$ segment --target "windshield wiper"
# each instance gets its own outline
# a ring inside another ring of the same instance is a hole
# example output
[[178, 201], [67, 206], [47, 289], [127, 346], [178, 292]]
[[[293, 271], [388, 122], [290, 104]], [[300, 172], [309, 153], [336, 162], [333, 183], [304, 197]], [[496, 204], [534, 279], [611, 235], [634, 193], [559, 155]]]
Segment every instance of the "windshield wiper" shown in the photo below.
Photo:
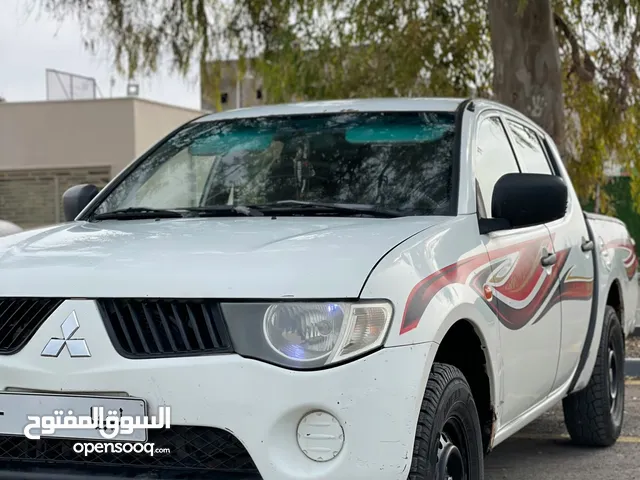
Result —
[[181, 209], [187, 212], [195, 214], [197, 216], [204, 217], [211, 216], [209, 217], [240, 216], [263, 216], [264, 214], [258, 209], [251, 207], [239, 205], [212, 205], [214, 206], [192, 207]]
[[146, 207], [128, 207], [130, 208], [119, 209], [103, 213], [93, 215], [92, 218], [96, 220], [105, 220], [110, 219], [125, 220], [138, 219], [161, 218], [182, 218], [183, 214], [175, 210], [150, 208]]
[[321, 213], [343, 213], [352, 215], [361, 214], [384, 218], [392, 218], [405, 216], [402, 212], [380, 208], [374, 205], [362, 205], [331, 203], [291, 200], [284, 200], [267, 204], [256, 205], [252, 205], [252, 208], [258, 208], [266, 213], [267, 211], [271, 214], [285, 213], [301, 213], [307, 211], [314, 214]]
[[381, 209], [374, 205], [358, 205], [331, 203], [314, 202], [291, 200], [286, 200], [273, 203], [245, 206], [241, 205], [219, 205], [196, 207], [183, 207], [176, 209], [159, 209], [144, 207], [131, 207], [93, 215], [92, 220], [106, 220], [110, 219], [123, 220], [158, 218], [208, 217], [253, 216], [258, 216], [284, 214], [331, 214], [340, 213], [352, 215], [360, 214], [383, 218], [391, 218], [405, 216], [402, 212]]

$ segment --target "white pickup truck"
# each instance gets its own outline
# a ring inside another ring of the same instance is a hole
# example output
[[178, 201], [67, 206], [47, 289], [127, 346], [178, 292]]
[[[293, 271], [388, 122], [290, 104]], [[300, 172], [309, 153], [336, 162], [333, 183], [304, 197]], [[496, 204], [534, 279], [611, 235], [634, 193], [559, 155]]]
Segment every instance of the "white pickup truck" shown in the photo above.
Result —
[[[157, 478], [300, 480], [482, 480], [484, 455], [551, 407], [562, 401], [568, 430], [576, 444], [610, 446], [620, 436], [624, 410], [624, 338], [633, 326], [637, 297], [635, 245], [622, 221], [584, 213], [550, 136], [521, 114], [486, 100], [412, 98], [321, 102], [252, 108], [207, 115], [180, 127], [125, 169], [101, 191], [91, 185], [75, 186], [63, 195], [67, 224], [16, 233], [0, 240], [0, 479]], [[132, 423], [155, 413], [169, 406], [171, 422]], [[95, 424], [94, 406], [108, 410], [111, 420]], [[32, 436], [25, 436], [28, 415]]]

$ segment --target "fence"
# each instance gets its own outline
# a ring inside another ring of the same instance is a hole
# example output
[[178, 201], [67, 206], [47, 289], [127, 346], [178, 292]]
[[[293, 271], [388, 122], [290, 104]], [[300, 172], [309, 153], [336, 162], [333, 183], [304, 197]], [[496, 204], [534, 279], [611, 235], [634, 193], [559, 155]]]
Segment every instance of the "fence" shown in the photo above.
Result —
[[86, 77], [56, 70], [46, 69], [46, 98], [51, 101], [56, 100], [73, 100], [80, 99], [82, 100], [95, 99], [97, 94], [97, 85], [94, 78]]
[[[609, 181], [603, 188], [610, 197], [615, 210], [613, 215], [617, 218], [621, 220], [626, 224], [630, 234], [636, 242], [636, 244], [640, 244], [640, 216], [634, 209], [630, 189], [630, 177], [612, 177]], [[594, 202], [591, 201], [583, 205], [584, 211], [594, 212]]]

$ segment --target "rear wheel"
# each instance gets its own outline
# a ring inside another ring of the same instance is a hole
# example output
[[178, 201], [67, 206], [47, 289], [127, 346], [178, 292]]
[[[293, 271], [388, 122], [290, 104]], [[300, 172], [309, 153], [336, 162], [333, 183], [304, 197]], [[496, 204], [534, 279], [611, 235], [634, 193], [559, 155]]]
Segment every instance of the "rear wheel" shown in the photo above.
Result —
[[624, 375], [625, 349], [623, 332], [617, 313], [611, 306], [606, 306], [602, 335], [592, 376], [586, 388], [570, 395], [564, 399], [563, 406], [566, 426], [573, 441], [579, 445], [605, 447], [614, 444], [620, 435], [624, 417], [625, 388]]
[[468, 383], [460, 370], [448, 364], [435, 363], [427, 384], [418, 421], [412, 463], [409, 480], [480, 480], [484, 479], [483, 466], [484, 460], [480, 425], [476, 406]]

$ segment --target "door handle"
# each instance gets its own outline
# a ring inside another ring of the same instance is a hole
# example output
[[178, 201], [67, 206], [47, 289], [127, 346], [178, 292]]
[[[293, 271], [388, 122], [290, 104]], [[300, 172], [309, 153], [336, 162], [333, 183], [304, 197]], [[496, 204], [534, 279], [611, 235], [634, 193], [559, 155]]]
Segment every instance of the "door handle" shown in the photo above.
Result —
[[548, 267], [553, 265], [557, 262], [557, 258], [555, 253], [549, 253], [549, 254], [541, 258], [541, 263], [544, 267]]
[[591, 240], [584, 240], [581, 246], [582, 251], [585, 252], [592, 251], [594, 248], [594, 242]]

